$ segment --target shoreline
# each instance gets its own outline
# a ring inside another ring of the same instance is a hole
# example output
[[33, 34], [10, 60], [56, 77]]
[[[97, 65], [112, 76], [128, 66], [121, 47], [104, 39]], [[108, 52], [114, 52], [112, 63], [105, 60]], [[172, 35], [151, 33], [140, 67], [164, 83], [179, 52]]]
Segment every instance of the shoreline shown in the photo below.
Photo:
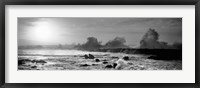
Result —
[[[79, 55], [66, 55], [62, 57], [59, 57], [59, 55], [56, 56], [52, 55], [48, 55], [51, 57], [44, 56], [42, 56], [47, 58], [45, 59], [38, 59], [34, 58], [38, 56], [37, 55], [35, 56], [25, 57], [27, 56], [21, 57], [19, 55], [18, 60], [18, 70], [118, 70], [116, 69], [110, 68], [106, 68], [107, 65], [110, 65], [114, 63], [118, 59], [115, 52], [115, 55], [111, 55], [107, 54], [103, 55], [93, 54], [95, 58], [93, 59], [85, 59], [83, 56]], [[129, 58], [131, 59], [127, 60], [128, 65], [124, 67], [121, 69], [119, 70], [182, 70], [182, 60], [160, 60], [148, 59], [148, 55], [141, 55], [136, 57], [136, 56], [130, 54]], [[19, 64], [19, 61], [22, 60], [28, 60], [29, 58], [29, 61], [25, 61], [25, 63], [23, 64]], [[98, 63], [94, 60], [99, 59]], [[39, 60], [38, 64], [37, 62], [36, 59], [37, 60]], [[108, 63], [103, 63], [106, 62]], [[36, 61], [33, 61], [34, 60]], [[47, 63], [44, 63], [45, 62]]]

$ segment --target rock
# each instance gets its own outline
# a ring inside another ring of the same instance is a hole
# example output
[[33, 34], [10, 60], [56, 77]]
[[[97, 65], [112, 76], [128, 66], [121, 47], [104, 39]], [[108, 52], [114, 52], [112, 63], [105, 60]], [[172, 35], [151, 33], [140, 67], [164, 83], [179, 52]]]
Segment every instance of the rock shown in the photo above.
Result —
[[114, 69], [117, 65], [117, 63], [113, 63], [113, 67]]
[[109, 62], [105, 61], [101, 63], [106, 64]]
[[122, 58], [125, 60], [129, 60], [129, 58], [130, 57], [126, 56]]
[[87, 66], [91, 66], [87, 64], [82, 64], [80, 66], [84, 67]]
[[31, 60], [27, 59], [21, 59], [19, 60], [18, 61], [18, 65], [22, 65], [26, 63], [27, 62], [31, 62]]
[[32, 66], [30, 67], [36, 69], [38, 67], [36, 66]]
[[97, 66], [99, 64], [92, 64], [92, 66]]
[[33, 60], [30, 62], [34, 63], [39, 64], [37, 63], [41, 64], [48, 63], [46, 61], [42, 60]]
[[42, 60], [36, 60], [36, 63], [42, 63], [40, 64], [48, 63], [46, 61]]
[[106, 65], [105, 68], [113, 68], [113, 66], [111, 65]]
[[100, 60], [99, 59], [95, 59], [95, 62], [100, 62]]
[[114, 60], [114, 58], [118, 59], [119, 57], [114, 56], [110, 57], [113, 58]]
[[22, 65], [26, 63], [22, 60], [18, 60], [18, 65]]
[[90, 57], [86, 54], [84, 55], [85, 59], [88, 59]]
[[89, 59], [94, 59], [94, 56], [91, 54], [89, 54]]
[[35, 63], [36, 63], [36, 60], [33, 60], [30, 62]]

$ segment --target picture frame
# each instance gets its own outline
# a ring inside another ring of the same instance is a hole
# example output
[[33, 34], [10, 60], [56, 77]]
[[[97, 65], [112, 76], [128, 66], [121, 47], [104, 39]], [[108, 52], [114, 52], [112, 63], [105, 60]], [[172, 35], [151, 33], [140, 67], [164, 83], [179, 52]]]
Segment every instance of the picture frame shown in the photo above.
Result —
[[[198, 0], [169, 0], [165, 1], [157, 0], [42, 0], [38, 1], [30, 0], [9, 0], [7, 1], [1, 1], [1, 8], [0, 6], [1, 12], [1, 16], [0, 20], [1, 20], [0, 26], [1, 34], [0, 45], [1, 43], [0, 53], [1, 51], [0, 58], [1, 56], [0, 63], [0, 86], [3, 88], [37, 88], [35, 87], [44, 88], [42, 87], [51, 88], [63, 88], [68, 87], [72, 88], [77, 87], [103, 87], [107, 88], [114, 87], [120, 88], [124, 87], [131, 88], [161, 88], [159, 87], [166, 88], [200, 88], [199, 71], [200, 71], [199, 66], [200, 61], [199, 60], [199, 55], [198, 53], [200, 49], [199, 46], [200, 24], [199, 26], [200, 16], [200, 1]], [[25, 83], [5, 83], [5, 76], [6, 78], [5, 69], [6, 49], [5, 50], [6, 45], [5, 42], [6, 40], [5, 35], [6, 37], [5, 28], [6, 23], [5, 17], [6, 19], [5, 10], [5, 6], [7, 5], [195, 5], [195, 83], [74, 83]]]

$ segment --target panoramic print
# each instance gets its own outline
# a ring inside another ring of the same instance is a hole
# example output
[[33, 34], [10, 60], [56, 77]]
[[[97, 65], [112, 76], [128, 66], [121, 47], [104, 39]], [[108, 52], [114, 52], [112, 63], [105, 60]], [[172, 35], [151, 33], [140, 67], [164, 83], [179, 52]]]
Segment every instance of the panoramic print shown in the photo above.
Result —
[[182, 18], [143, 18], [121, 17], [20, 17], [16, 20], [18, 20], [17, 34], [18, 50], [18, 65], [17, 69], [20, 70], [87, 70], [182, 70]]

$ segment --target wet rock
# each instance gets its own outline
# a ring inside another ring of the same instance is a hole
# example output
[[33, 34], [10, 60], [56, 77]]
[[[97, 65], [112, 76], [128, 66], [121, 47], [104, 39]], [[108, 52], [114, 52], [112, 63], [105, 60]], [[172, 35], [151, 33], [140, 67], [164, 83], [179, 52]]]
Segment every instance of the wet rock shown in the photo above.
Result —
[[95, 62], [100, 62], [100, 60], [99, 59], [95, 59]]
[[106, 64], [109, 62], [105, 61], [101, 63]]
[[30, 62], [38, 64], [42, 64], [47, 63], [46, 61], [42, 60], [33, 60]]
[[97, 66], [99, 64], [92, 64], [92, 66]]
[[125, 60], [129, 60], [129, 58], [130, 57], [126, 56], [122, 58]]
[[18, 65], [22, 65], [26, 63], [22, 60], [18, 60]]
[[113, 56], [110, 58], [117, 59], [120, 57]]
[[91, 54], [89, 54], [89, 59], [94, 59], [95, 57]]
[[22, 59], [18, 60], [18, 65], [22, 65], [28, 62], [31, 62], [31, 60], [27, 59]]
[[90, 57], [86, 54], [84, 55], [85, 59], [88, 59]]
[[113, 68], [113, 66], [111, 65], [106, 65], [105, 68]]
[[42, 63], [40, 64], [48, 63], [46, 61], [42, 60], [37, 60], [36, 63]]
[[113, 67], [114, 69], [117, 65], [117, 63], [113, 63]]
[[36, 63], [36, 60], [31, 60], [32, 63]]
[[31, 66], [31, 68], [36, 69], [38, 67], [36, 66]]
[[80, 66], [84, 67], [87, 66], [91, 66], [87, 64], [82, 64]]

